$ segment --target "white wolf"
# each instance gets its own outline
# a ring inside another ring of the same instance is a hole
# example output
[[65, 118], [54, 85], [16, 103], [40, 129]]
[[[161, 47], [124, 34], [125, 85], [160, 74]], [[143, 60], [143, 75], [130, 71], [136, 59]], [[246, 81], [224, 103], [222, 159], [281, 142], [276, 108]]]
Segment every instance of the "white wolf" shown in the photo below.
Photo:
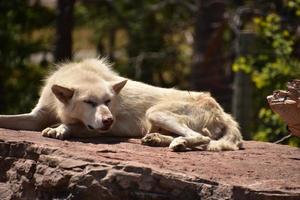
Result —
[[[0, 127], [18, 130], [29, 130], [42, 131], [43, 136], [64, 139], [70, 136], [83, 137], [106, 135], [126, 137], [142, 137], [142, 144], [154, 146], [168, 146], [175, 151], [181, 151], [195, 147], [201, 147], [209, 151], [232, 150], [238, 150], [242, 143], [242, 139], [238, 125], [229, 114], [225, 113], [218, 103], [208, 93], [183, 91], [156, 87], [121, 77], [111, 69], [109, 64], [103, 59], [87, 59], [82, 62], [63, 64], [47, 78], [41, 92], [40, 98], [35, 108], [29, 114], [13, 115], [0, 115]], [[179, 137], [174, 138], [164, 134], [171, 133]], [[59, 126], [52, 126], [61, 122]]]

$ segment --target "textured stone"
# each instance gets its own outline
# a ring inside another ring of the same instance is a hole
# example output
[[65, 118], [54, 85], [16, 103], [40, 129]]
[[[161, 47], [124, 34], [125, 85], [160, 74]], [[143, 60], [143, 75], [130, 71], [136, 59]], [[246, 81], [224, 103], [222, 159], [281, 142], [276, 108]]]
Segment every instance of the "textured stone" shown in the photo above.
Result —
[[286, 199], [300, 199], [300, 149], [291, 147], [259, 142], [244, 142], [245, 149], [239, 151], [217, 152], [193, 151], [177, 153], [171, 151], [167, 148], [142, 146], [139, 139], [110, 138], [76, 139], [72, 141], [63, 141], [42, 137], [40, 133], [25, 131], [16, 131], [0, 129], [0, 199], [113, 199], [149, 199], [153, 200], [180, 199], [188, 200], [201, 199]]

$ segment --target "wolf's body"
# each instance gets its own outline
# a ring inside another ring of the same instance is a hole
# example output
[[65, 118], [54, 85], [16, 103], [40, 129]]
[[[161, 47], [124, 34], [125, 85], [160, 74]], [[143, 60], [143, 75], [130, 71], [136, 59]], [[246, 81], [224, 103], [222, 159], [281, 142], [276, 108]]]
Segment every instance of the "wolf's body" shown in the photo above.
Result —
[[[0, 127], [4, 128], [43, 131], [44, 136], [64, 139], [70, 136], [81, 137], [86, 137], [106, 135], [126, 137], [143, 137], [142, 142], [149, 145], [159, 146], [168, 145], [174, 150], [184, 150], [189, 147], [193, 147], [201, 145], [207, 150], [217, 151], [222, 150], [236, 150], [240, 147], [242, 138], [237, 124], [229, 114], [225, 113], [216, 101], [208, 93], [200, 92], [192, 92], [161, 88], [130, 80], [126, 81], [114, 72], [110, 68], [104, 60], [88, 59], [81, 62], [65, 64], [48, 77], [42, 91], [38, 103], [31, 113], [19, 115], [0, 115]], [[168, 136], [163, 136], [157, 132], [163, 133], [167, 132], [180, 136], [175, 138]], [[59, 127], [49, 128], [58, 123], [62, 123]]]

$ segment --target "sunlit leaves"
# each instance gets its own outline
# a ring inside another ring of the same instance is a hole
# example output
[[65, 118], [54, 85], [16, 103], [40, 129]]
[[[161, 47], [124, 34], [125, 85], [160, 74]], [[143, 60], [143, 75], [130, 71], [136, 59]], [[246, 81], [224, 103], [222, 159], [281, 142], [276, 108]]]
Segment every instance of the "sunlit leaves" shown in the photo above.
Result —
[[287, 4], [287, 6], [291, 9], [295, 11], [296, 16], [300, 17], [300, 0], [289, 0]]
[[[257, 44], [259, 44], [255, 51], [239, 57], [236, 59], [232, 67], [234, 71], [242, 71], [250, 75], [256, 89], [254, 98], [257, 104], [258, 115], [259, 121], [256, 127], [254, 139], [266, 141], [274, 141], [284, 136], [287, 132], [285, 125], [278, 115], [271, 111], [265, 100], [266, 96], [271, 94], [273, 90], [280, 89], [285, 89], [286, 82], [295, 78], [300, 78], [300, 58], [295, 55], [295, 45], [299, 38], [296, 33], [297, 26], [295, 26], [294, 21], [300, 13], [300, 0], [287, 0], [285, 5], [282, 10], [270, 9], [270, 13], [262, 13], [265, 15], [258, 15], [252, 18], [252, 22], [248, 22], [253, 24], [253, 29], [257, 38]], [[300, 145], [300, 140], [293, 138], [287, 142], [292, 145]], [[289, 15], [283, 15], [283, 13], [289, 13]]]
[[242, 71], [248, 74], [248, 73], [252, 72], [253, 68], [252, 67], [253, 62], [252, 62], [251, 58], [247, 57], [249, 58], [243, 57], [245, 56], [241, 56], [236, 59], [236, 60], [233, 64], [232, 68], [234, 72]]

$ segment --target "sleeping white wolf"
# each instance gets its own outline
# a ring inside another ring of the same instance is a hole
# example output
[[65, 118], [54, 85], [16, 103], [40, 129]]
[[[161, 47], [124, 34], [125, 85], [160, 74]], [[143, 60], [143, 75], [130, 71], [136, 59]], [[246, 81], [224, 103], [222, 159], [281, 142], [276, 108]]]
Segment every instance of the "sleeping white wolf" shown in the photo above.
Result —
[[[80, 137], [89, 137], [105, 135], [127, 137], [142, 137], [142, 144], [154, 146], [168, 146], [175, 151], [183, 151], [189, 148], [199, 147], [203, 149], [212, 151], [229, 150], [236, 150], [240, 148], [242, 140], [238, 125], [229, 114], [225, 113], [218, 103], [208, 93], [183, 91], [156, 87], [124, 78], [112, 71], [108, 63], [103, 59], [87, 59], [82, 62], [63, 64], [47, 78], [36, 107], [29, 114], [13, 115], [0, 115], [0, 127], [18, 130], [29, 130], [42, 131], [43, 136], [61, 139], [65, 139], [71, 136]], [[166, 133], [171, 133], [177, 137], [166, 136]], [[55, 127], [56, 123], [62, 123]]]

